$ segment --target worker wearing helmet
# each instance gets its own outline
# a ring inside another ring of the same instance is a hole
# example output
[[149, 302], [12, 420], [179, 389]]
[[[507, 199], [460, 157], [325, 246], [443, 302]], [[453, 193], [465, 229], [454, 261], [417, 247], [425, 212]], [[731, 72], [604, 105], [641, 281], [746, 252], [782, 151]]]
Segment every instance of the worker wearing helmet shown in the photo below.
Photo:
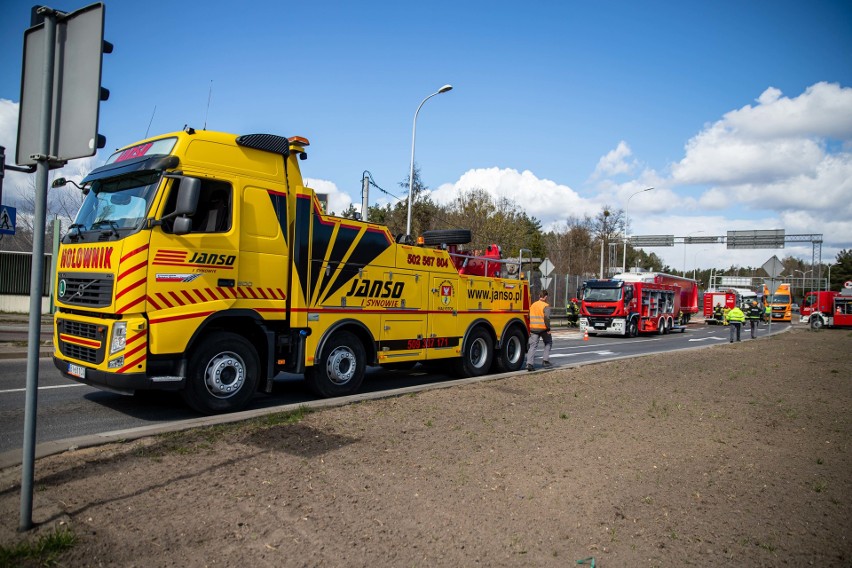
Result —
[[746, 317], [749, 323], [751, 339], [756, 339], [756, 330], [762, 314], [762, 311], [757, 302], [753, 300], [746, 311]]

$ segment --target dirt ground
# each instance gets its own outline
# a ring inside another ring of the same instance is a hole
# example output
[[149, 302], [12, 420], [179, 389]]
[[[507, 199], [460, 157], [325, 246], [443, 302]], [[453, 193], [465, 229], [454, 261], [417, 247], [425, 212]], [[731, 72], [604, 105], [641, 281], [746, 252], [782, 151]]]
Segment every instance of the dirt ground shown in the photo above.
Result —
[[25, 534], [16, 533], [20, 503], [19, 472], [5, 472], [0, 501], [0, 544], [8, 546], [66, 526], [78, 537], [75, 545], [59, 557], [60, 566], [576, 566], [578, 560], [594, 557], [597, 566], [852, 566], [852, 436], [852, 332], [846, 330], [794, 331], [776, 337], [672, 354], [541, 372], [313, 412], [298, 416], [216, 427], [66, 453], [37, 461], [34, 519], [40, 526]]

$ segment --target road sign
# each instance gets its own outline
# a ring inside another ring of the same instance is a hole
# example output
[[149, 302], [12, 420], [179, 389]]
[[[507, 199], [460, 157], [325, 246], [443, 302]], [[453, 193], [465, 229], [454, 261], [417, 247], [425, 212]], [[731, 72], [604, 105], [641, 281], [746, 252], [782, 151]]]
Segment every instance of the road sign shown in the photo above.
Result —
[[544, 290], [548, 289], [552, 280], [552, 278], [548, 277], [541, 277], [540, 280], [541, 286], [543, 290]]
[[642, 235], [638, 236], [633, 236], [629, 238], [630, 244], [635, 247], [665, 247], [674, 246], [674, 235]]
[[545, 277], [550, 275], [554, 271], [554, 266], [548, 258], [545, 258], [539, 266], [539, 270]]
[[16, 226], [16, 207], [1, 206], [0, 209], [0, 234], [14, 235]]
[[785, 232], [782, 228], [775, 230], [727, 231], [727, 249], [733, 249], [776, 248], [784, 248], [785, 238]]
[[846, 289], [852, 288], [852, 281], [847, 281], [845, 282], [844, 283], [844, 288], [848, 288]]
[[762, 265], [762, 267], [767, 273], [773, 279], [779, 276], [783, 273], [784, 267], [782, 262], [775, 255]]
[[[51, 165], [59, 166], [67, 160], [95, 155], [102, 141], [97, 132], [99, 104], [108, 94], [101, 87], [102, 54], [107, 44], [103, 41], [104, 15], [104, 3], [97, 3], [67, 14], [52, 15], [50, 28], [47, 21], [36, 24], [24, 32], [24, 61], [22, 69], [16, 161], [17, 165], [35, 165], [38, 161], [33, 157], [47, 151], [51, 157]], [[50, 124], [49, 148], [41, 148], [42, 124], [46, 119]], [[43, 94], [46, 90], [52, 93], [52, 111], [48, 117], [42, 116], [44, 109]], [[51, 39], [55, 45], [49, 50], [46, 43]], [[51, 29], [55, 38], [50, 38]]]

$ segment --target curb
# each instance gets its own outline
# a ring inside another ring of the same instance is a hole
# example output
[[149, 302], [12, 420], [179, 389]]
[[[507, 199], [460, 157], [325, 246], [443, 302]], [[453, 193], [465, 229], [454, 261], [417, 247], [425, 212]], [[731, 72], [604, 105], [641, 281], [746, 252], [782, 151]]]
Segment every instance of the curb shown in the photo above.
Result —
[[[28, 351], [16, 351], [6, 352], [0, 351], [0, 360], [7, 360], [22, 359], [26, 360], [28, 357]], [[42, 348], [39, 352], [39, 359], [46, 358], [51, 358], [53, 354], [52, 348], [47, 350]]]

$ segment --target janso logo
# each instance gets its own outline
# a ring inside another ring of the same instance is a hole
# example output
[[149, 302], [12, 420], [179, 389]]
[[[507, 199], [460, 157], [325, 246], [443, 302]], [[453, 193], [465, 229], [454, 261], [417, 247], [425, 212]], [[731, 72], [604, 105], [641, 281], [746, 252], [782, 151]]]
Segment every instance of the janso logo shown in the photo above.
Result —
[[235, 262], [236, 256], [211, 253], [198, 252], [194, 252], [192, 257], [188, 261], [188, 263], [206, 266], [233, 266]]
[[377, 298], [390, 298], [397, 299], [401, 297], [404, 289], [404, 283], [400, 281], [396, 282], [377, 280], [361, 279], [355, 278], [350, 289], [346, 294], [347, 296]]

